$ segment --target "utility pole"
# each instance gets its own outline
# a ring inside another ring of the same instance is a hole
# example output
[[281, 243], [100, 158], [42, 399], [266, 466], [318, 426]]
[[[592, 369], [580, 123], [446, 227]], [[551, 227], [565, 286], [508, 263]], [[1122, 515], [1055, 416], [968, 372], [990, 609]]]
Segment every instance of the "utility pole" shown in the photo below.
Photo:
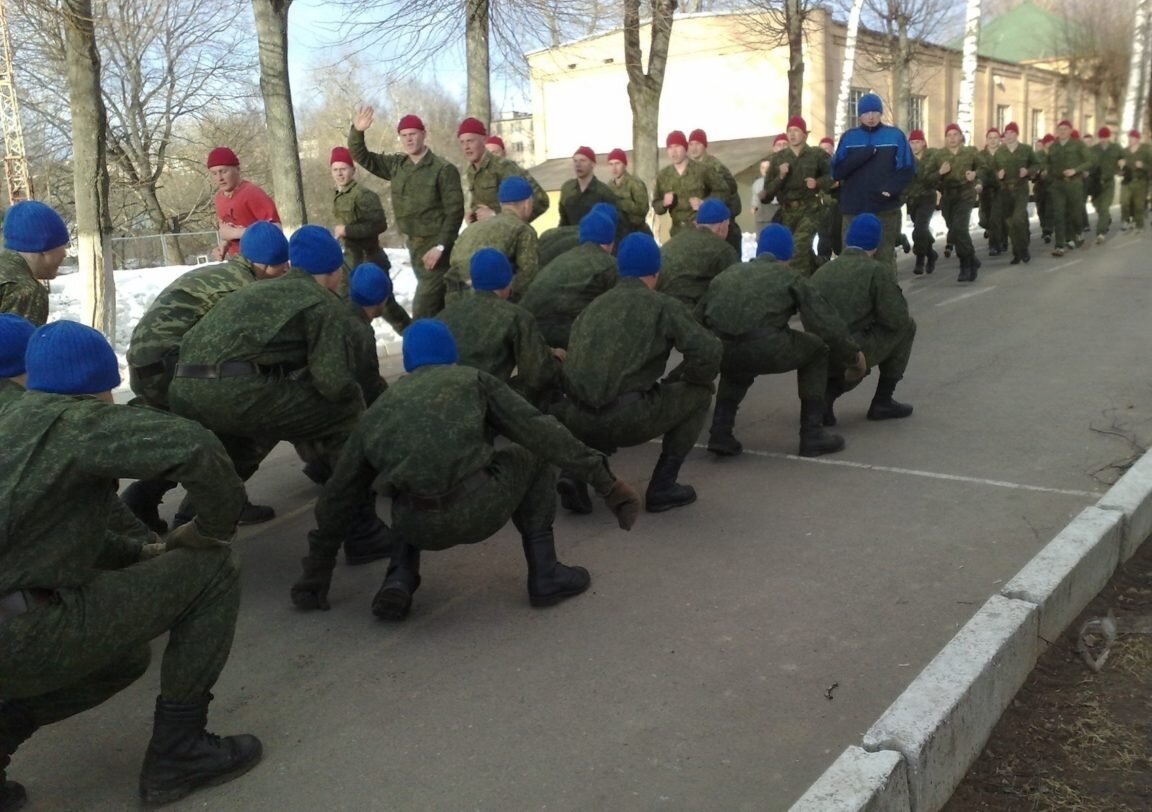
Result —
[[0, 0], [0, 136], [3, 140], [4, 160], [4, 171], [10, 204], [31, 198], [33, 193], [25, 150], [21, 118], [14, 80], [11, 43], [7, 15], [7, 0]]

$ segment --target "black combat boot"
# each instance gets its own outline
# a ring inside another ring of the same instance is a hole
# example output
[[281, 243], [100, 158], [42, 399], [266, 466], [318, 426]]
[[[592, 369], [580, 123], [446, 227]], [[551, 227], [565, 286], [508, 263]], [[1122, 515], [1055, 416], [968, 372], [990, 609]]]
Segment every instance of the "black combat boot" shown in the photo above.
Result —
[[960, 258], [960, 271], [956, 282], [966, 282], [971, 281], [970, 272], [971, 260], [964, 258]]
[[717, 400], [714, 409], [714, 413], [707, 448], [709, 452], [722, 456], [732, 456], [739, 455], [742, 451], [742, 445], [733, 435], [734, 422], [739, 407], [735, 402]]
[[677, 507], [688, 505], [696, 500], [696, 493], [691, 486], [678, 484], [676, 480], [685, 457], [665, 454], [661, 454], [652, 474], [645, 496], [646, 508], [647, 512], [662, 512]]
[[177, 483], [167, 480], [156, 479], [152, 480], [139, 480], [129, 485], [121, 495], [121, 499], [129, 509], [149, 530], [162, 535], [168, 532], [168, 524], [159, 517], [158, 509], [166, 493], [176, 487]]
[[359, 565], [387, 557], [391, 554], [393, 546], [393, 532], [377, 515], [375, 511], [375, 493], [361, 511], [360, 519], [344, 541], [343, 546], [346, 564]]
[[332, 474], [332, 468], [327, 462], [320, 460], [316, 460], [305, 463], [302, 470], [305, 476], [314, 483], [321, 486], [325, 485]]
[[1022, 262], [1026, 264], [1030, 262], [1031, 258], [1030, 253], [1026, 248], [1021, 256]]
[[922, 254], [917, 253], [915, 263], [913, 274], [919, 276], [924, 274], [925, 263], [926, 257]]
[[1014, 253], [1009, 263], [1011, 265], [1016, 265], [1020, 264], [1023, 260], [1021, 254]]
[[934, 272], [939, 255], [934, 249], [929, 249], [927, 261], [925, 269], [926, 273], [930, 275]]
[[522, 544], [528, 567], [528, 591], [531, 605], [538, 608], [550, 606], [586, 591], [590, 584], [590, 575], [584, 567], [568, 566], [557, 561], [553, 531], [550, 529], [522, 534]]
[[384, 582], [372, 601], [372, 613], [381, 620], [404, 621], [409, 614], [414, 593], [420, 585], [421, 579], [419, 572], [420, 562], [420, 550], [414, 546], [396, 538], [393, 544], [393, 552]]
[[592, 514], [593, 510], [593, 504], [588, 489], [587, 484], [579, 480], [567, 471], [561, 471], [556, 484], [556, 490], [559, 495], [562, 507], [571, 512], [582, 515]]
[[801, 402], [800, 436], [799, 455], [805, 457], [815, 457], [839, 451], [845, 447], [845, 441], [840, 435], [825, 431], [823, 422], [825, 410], [825, 401], [819, 398], [804, 398]]
[[262, 756], [262, 745], [256, 737], [249, 735], [220, 737], [205, 731], [210, 694], [201, 701], [187, 704], [168, 701], [159, 696], [156, 704], [153, 734], [146, 753], [140, 776], [140, 793], [144, 803], [156, 805], [174, 802], [200, 787], [225, 783], [247, 772], [259, 762]]
[[[275, 518], [275, 511], [271, 506], [255, 505], [246, 499], [245, 503], [237, 520], [237, 525], [253, 525], [263, 523]], [[176, 512], [173, 518], [172, 527], [178, 527], [191, 521], [196, 515], [195, 511], [189, 512], [185, 510]]]
[[24, 807], [27, 801], [27, 797], [24, 787], [19, 783], [7, 780], [6, 771], [10, 763], [10, 758], [21, 744], [35, 732], [37, 726], [32, 719], [18, 703], [0, 701], [0, 812], [13, 812]]
[[972, 282], [976, 281], [978, 271], [981, 266], [981, 262], [974, 256], [970, 259], [969, 266], [968, 282]]
[[867, 420], [880, 420], [906, 418], [913, 413], [913, 405], [895, 401], [892, 396], [899, 379], [880, 376], [874, 397], [867, 413]]

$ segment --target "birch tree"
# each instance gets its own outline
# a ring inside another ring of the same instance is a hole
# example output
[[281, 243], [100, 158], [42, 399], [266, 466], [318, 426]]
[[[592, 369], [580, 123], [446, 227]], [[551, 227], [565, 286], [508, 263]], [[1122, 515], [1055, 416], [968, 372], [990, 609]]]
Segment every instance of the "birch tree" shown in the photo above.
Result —
[[749, 11], [744, 17], [744, 23], [750, 34], [758, 40], [760, 45], [772, 47], [787, 46], [789, 51], [788, 84], [788, 117], [802, 115], [804, 77], [805, 73], [804, 40], [817, 6], [816, 0], [751, 0]]
[[1134, 34], [1121, 123], [1121, 131], [1139, 129], [1141, 119], [1140, 106], [1143, 101], [1141, 90], [1142, 80], [1147, 69], [1148, 57], [1148, 37], [1149, 15], [1152, 10], [1152, 0], [1139, 0], [1134, 27]]
[[962, 76], [958, 101], [957, 124], [971, 143], [973, 138], [974, 118], [974, 103], [978, 57], [977, 57], [980, 29], [981, 0], [967, 0], [962, 57]]
[[627, 89], [632, 113], [633, 163], [636, 175], [652, 189], [657, 175], [659, 140], [658, 125], [660, 101], [666, 66], [676, 0], [649, 0], [651, 15], [651, 33], [646, 72], [640, 38], [640, 0], [624, 0], [623, 25], [626, 70], [628, 77]]
[[834, 128], [834, 138], [838, 144], [846, 128], [846, 122], [850, 120], [854, 111], [849, 111], [848, 106], [852, 80], [855, 67], [856, 50], [860, 19], [864, 0], [853, 0], [848, 19], [844, 61], [843, 70], [836, 108], [837, 112]]

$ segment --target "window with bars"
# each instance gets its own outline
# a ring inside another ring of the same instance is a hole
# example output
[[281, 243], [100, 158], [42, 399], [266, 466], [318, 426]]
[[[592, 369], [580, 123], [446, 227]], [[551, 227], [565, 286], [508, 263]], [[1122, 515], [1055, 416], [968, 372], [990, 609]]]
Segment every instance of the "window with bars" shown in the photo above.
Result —
[[849, 93], [847, 104], [844, 113], [844, 130], [850, 129], [858, 124], [857, 107], [861, 97], [870, 92], [868, 88], [864, 88], [852, 87]]
[[996, 110], [996, 128], [1002, 133], [1005, 126], [1012, 121], [1012, 109], [1011, 105], [997, 105]]
[[907, 101], [907, 115], [906, 119], [908, 131], [919, 129], [924, 130], [926, 96], [920, 95], [910, 95]]
[[1046, 130], [1046, 123], [1043, 109], [1033, 109], [1031, 112], [1031, 129], [1030, 133], [1033, 141], [1041, 140], [1045, 134]]

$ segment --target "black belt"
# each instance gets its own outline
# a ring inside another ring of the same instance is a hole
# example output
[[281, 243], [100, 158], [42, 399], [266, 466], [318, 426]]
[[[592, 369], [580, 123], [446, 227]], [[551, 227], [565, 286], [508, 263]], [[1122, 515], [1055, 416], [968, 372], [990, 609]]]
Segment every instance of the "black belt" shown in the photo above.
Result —
[[171, 367], [163, 361], [153, 363], [141, 366], [136, 366], [132, 367], [138, 376], [142, 378], [152, 377], [163, 373]]
[[433, 496], [426, 496], [408, 492], [400, 492], [394, 497], [394, 501], [413, 509], [427, 511], [441, 511], [461, 500], [466, 495], [477, 489], [491, 478], [487, 468], [481, 468], [467, 476], [447, 491]]
[[784, 329], [764, 326], [755, 328], [741, 334], [733, 334], [718, 330], [713, 330], [714, 334], [723, 341], [737, 343], [775, 336], [787, 331]]
[[807, 205], [811, 202], [819, 202], [812, 200], [796, 200], [786, 201], [781, 204], [786, 208], [791, 209], [801, 208]]
[[51, 604], [56, 598], [55, 590], [40, 588], [30, 588], [13, 592], [0, 598], [0, 624], [18, 617], [24, 614], [32, 608]]
[[231, 360], [216, 365], [206, 364], [177, 364], [175, 370], [175, 377], [202, 379], [215, 379], [253, 375], [286, 375], [304, 368], [304, 366], [295, 364], [261, 365], [246, 361]]
[[606, 414], [640, 401], [657, 386], [653, 385], [648, 390], [628, 392], [619, 396], [614, 400], [601, 406], [592, 406], [570, 397], [570, 399], [575, 406], [585, 413], [598, 416]]

